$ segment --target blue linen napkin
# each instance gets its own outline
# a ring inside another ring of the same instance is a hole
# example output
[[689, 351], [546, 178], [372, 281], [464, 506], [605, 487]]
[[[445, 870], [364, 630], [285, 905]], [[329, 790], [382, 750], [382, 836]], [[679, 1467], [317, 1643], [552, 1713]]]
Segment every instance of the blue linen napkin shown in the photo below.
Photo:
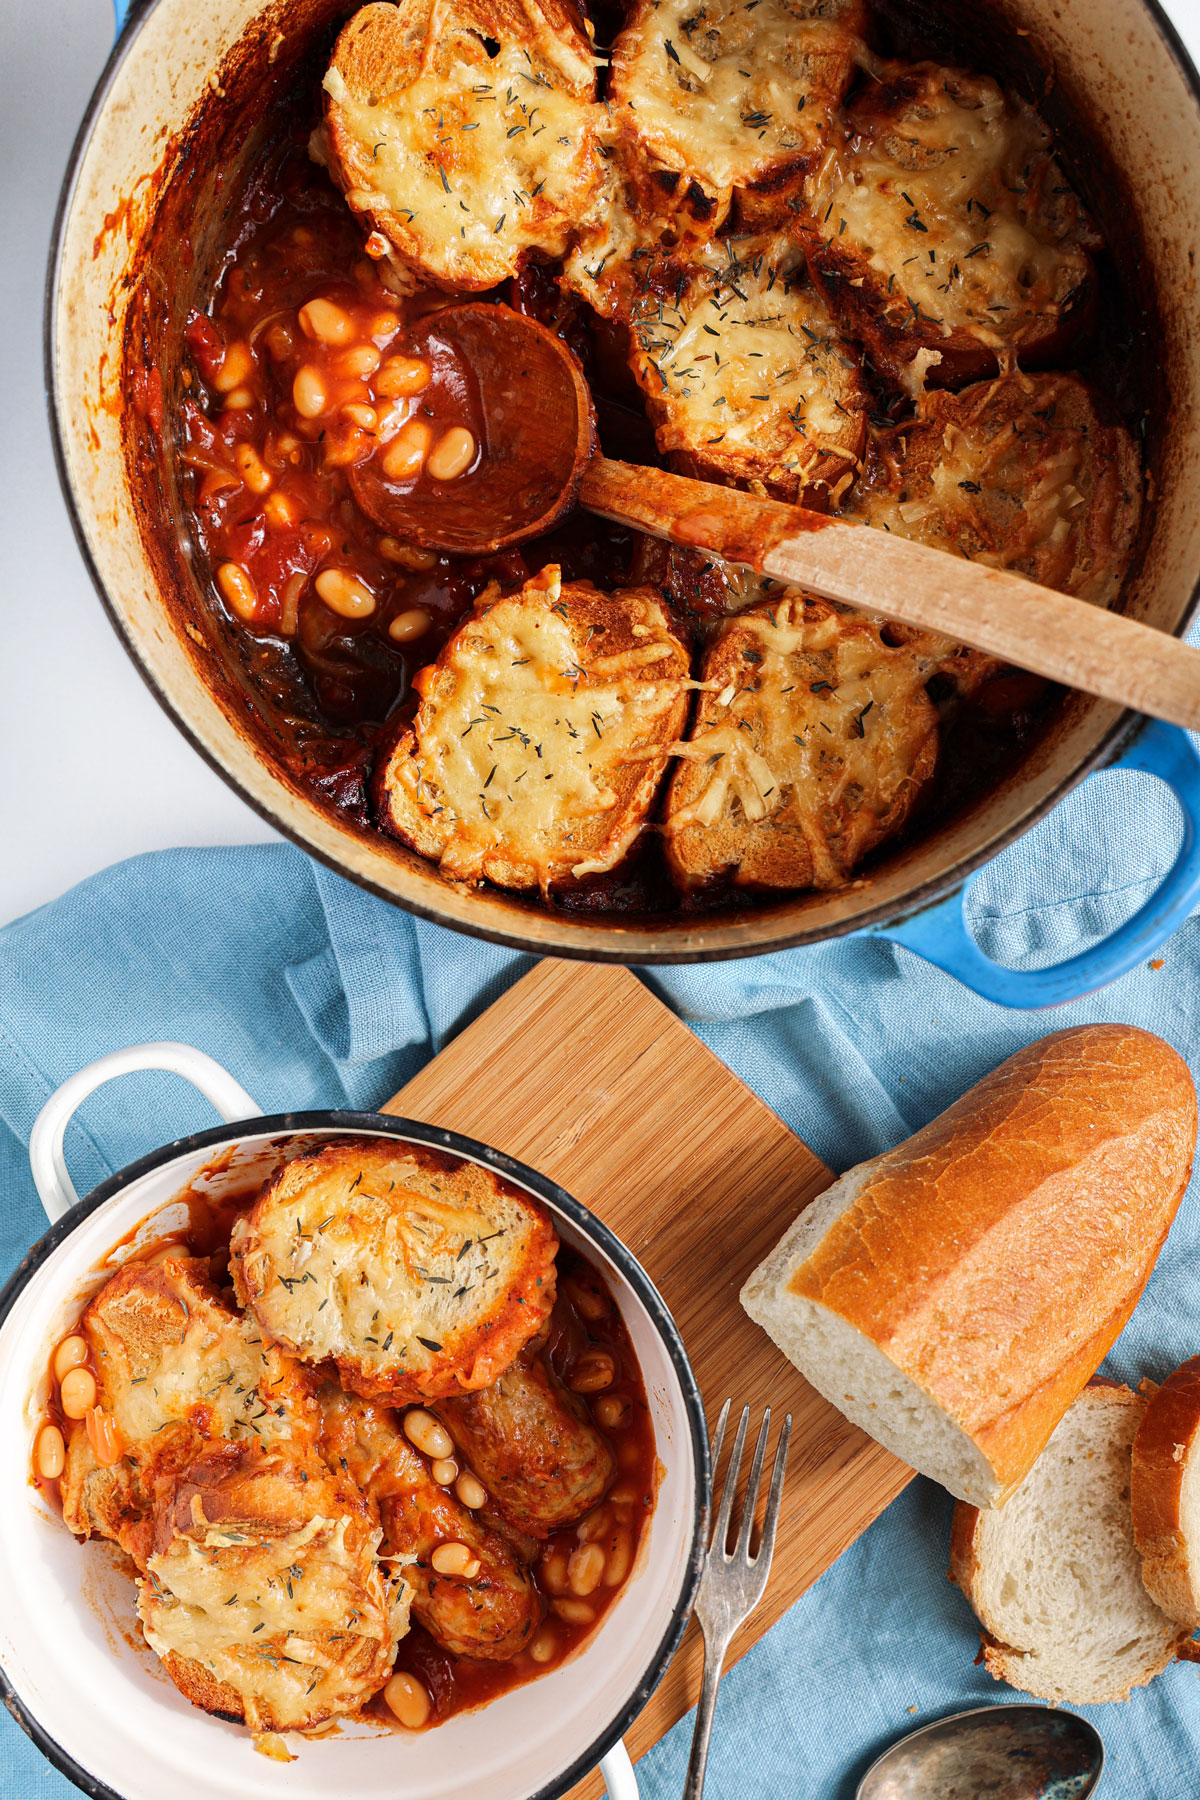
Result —
[[[377, 1105], [529, 966], [531, 959], [416, 921], [331, 875], [288, 846], [160, 852], [114, 867], [0, 932], [0, 1261], [5, 1275], [44, 1227], [24, 1155], [35, 1114], [58, 1083], [94, 1057], [134, 1041], [179, 1038], [212, 1053], [267, 1109]], [[1013, 1013], [984, 1002], [904, 950], [876, 941], [843, 940], [741, 963], [642, 971], [649, 984], [836, 1169], [906, 1137], [1022, 1043], [1074, 1022], [1120, 1019], [1160, 1032], [1200, 1070], [1200, 926], [1194, 917], [1156, 959], [1100, 994], [1050, 1013]], [[918, 1479], [723, 1682], [708, 1782], [714, 1800], [851, 1799], [859, 1775], [887, 1742], [923, 1721], [972, 1705], [1018, 1698], [973, 1665], [978, 1639], [973, 1614], [945, 1576], [951, 1502], [935, 1485]], [[1147, 896], [1173, 856], [1179, 828], [1173, 802], [1148, 778], [1111, 773], [1091, 782], [989, 871], [975, 891], [975, 927], [988, 951], [1014, 966], [1057, 960], [1101, 936]], [[1194, 1670], [1179, 1664], [1123, 1706], [1085, 1709], [1107, 1739], [1107, 1800], [1194, 1800], [1200, 1763], [1200, 1690]], [[67, 1159], [80, 1192], [162, 1141], [213, 1122], [206, 1103], [174, 1077], [135, 1075], [96, 1093], [67, 1137]], [[1200, 1346], [1199, 1218], [1194, 1191], [1186, 1200], [1146, 1295], [1105, 1367], [1122, 1380], [1162, 1376]], [[1, 1792], [25, 1800], [64, 1800], [73, 1791], [6, 1718], [0, 1724]], [[691, 1732], [685, 1721], [638, 1765], [645, 1800], [667, 1800], [681, 1792]]]

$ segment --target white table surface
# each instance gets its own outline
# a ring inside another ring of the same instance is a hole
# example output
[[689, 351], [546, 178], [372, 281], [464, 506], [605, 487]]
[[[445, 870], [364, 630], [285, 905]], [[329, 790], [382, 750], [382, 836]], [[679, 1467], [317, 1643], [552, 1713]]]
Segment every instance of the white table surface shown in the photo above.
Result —
[[[58, 189], [75, 131], [113, 40], [110, 0], [0, 0], [0, 62], [5, 89], [0, 119], [0, 380], [6, 422], [0, 442], [0, 919], [9, 920], [54, 897], [90, 873], [138, 852], [171, 846], [269, 841], [275, 834], [200, 760], [152, 698], [108, 623], [76, 548], [53, 465], [44, 401], [41, 332], [45, 263]], [[1172, 0], [1168, 8], [1195, 58], [1200, 62], [1200, 0]]]

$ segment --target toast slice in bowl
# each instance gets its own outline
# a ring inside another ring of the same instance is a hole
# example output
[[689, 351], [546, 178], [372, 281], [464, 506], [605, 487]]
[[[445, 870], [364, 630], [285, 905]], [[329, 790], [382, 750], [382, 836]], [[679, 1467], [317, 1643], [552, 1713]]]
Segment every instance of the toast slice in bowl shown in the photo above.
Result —
[[1022, 367], [1045, 365], [1065, 353], [1086, 319], [1094, 291], [1092, 255], [1100, 240], [1053, 154], [1050, 134], [1036, 113], [985, 77], [927, 63], [888, 66], [855, 97], [819, 168], [807, 182], [796, 223], [813, 276], [839, 317], [889, 379], [917, 393], [925, 383], [952, 386], [998, 374], [1008, 353], [1019, 353]]
[[327, 77], [323, 154], [351, 209], [386, 240], [402, 286], [428, 281], [456, 291], [483, 291], [516, 274], [526, 257], [558, 258], [565, 252], [572, 226], [587, 216], [600, 190], [604, 167], [595, 130], [595, 64], [590, 40], [569, 0], [378, 0], [352, 15], [337, 40]]
[[714, 241], [683, 253], [665, 253], [637, 265], [629, 310], [631, 365], [655, 428], [658, 447], [684, 472], [735, 485], [759, 481], [775, 497], [825, 510], [849, 486], [863, 451], [870, 398], [858, 352], [840, 331], [823, 299], [806, 278], [803, 257], [786, 238], [765, 236]]
[[789, 191], [819, 156], [823, 139], [850, 84], [868, 16], [863, 0], [736, 0], [712, 0], [698, 8], [692, 0], [636, 0], [614, 45], [609, 98], [617, 115], [636, 139], [641, 159], [662, 191], [694, 185], [726, 211], [733, 192], [751, 187], [760, 194], [760, 208], [784, 216]]
[[489, 1170], [427, 1147], [382, 1140], [332, 1139], [293, 1159], [267, 1183], [251, 1211], [236, 1223], [231, 1241], [231, 1270], [238, 1296], [271, 1340], [310, 1364], [334, 1362], [344, 1385], [367, 1398], [399, 1403], [470, 1391], [494, 1381], [542, 1326], [554, 1303], [557, 1236], [542, 1205]]
[[751, 607], [725, 621], [708, 647], [703, 667], [704, 687], [688, 741], [675, 747], [681, 760], [671, 781], [663, 830], [671, 875], [683, 890], [724, 882], [763, 890], [839, 886], [868, 851], [900, 829], [936, 766], [939, 718], [924, 689], [929, 673], [920, 652], [888, 645], [878, 623], [793, 589], [781, 598]]
[[256, 1734], [312, 1729], [363, 1706], [390, 1676], [398, 1640], [407, 1632], [410, 1591], [401, 1574], [379, 1561], [381, 1530], [361, 1492], [348, 1478], [329, 1469], [315, 1453], [237, 1445], [211, 1446], [161, 1486], [154, 1516], [154, 1541], [139, 1588], [138, 1611], [145, 1635], [179, 1690], [199, 1708], [245, 1722]]
[[181, 1253], [155, 1262], [132, 1261], [114, 1275], [86, 1309], [80, 1327], [97, 1373], [97, 1405], [91, 1422], [79, 1421], [71, 1426], [61, 1490], [64, 1520], [76, 1536], [101, 1535], [118, 1541], [138, 1562], [144, 1557], [144, 1533], [156, 1482], [211, 1443], [248, 1441], [269, 1448], [284, 1444], [312, 1447], [321, 1429], [308, 1372], [283, 1351], [264, 1344], [256, 1324], [225, 1305], [211, 1280], [208, 1260]]
[[1139, 454], [1128, 431], [1078, 375], [1059, 373], [1013, 374], [953, 392], [927, 391], [919, 397], [914, 418], [873, 435], [864, 474], [844, 508], [845, 515], [992, 566], [1012, 570], [1044, 585], [1106, 607], [1115, 600], [1134, 545], [1141, 514], [1142, 478]]

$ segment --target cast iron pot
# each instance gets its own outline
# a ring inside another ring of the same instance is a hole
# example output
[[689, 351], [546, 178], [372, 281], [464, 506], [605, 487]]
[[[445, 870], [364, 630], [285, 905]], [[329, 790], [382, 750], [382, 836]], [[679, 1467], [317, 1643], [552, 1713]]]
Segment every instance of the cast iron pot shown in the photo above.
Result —
[[[213, 1059], [184, 1044], [155, 1043], [113, 1052], [74, 1075], [46, 1103], [30, 1137], [30, 1165], [51, 1225], [0, 1294], [0, 1557], [0, 1698], [51, 1762], [94, 1800], [338, 1800], [351, 1793], [359, 1800], [455, 1800], [467, 1793], [499, 1800], [556, 1800], [599, 1762], [611, 1800], [637, 1800], [637, 1782], [620, 1738], [656, 1687], [681, 1638], [693, 1603], [708, 1535], [711, 1484], [704, 1407], [686, 1351], [663, 1300], [635, 1258], [600, 1220], [553, 1182], [498, 1151], [453, 1132], [389, 1115], [338, 1111], [264, 1117], [241, 1086]], [[655, 1509], [628, 1584], [582, 1650], [546, 1676], [429, 1732], [410, 1735], [350, 1722], [329, 1737], [301, 1742], [298, 1759], [284, 1765], [256, 1754], [249, 1732], [192, 1708], [138, 1640], [129, 1575], [101, 1541], [78, 1545], [31, 1478], [33, 1446], [46, 1404], [50, 1356], [122, 1256], [188, 1222], [176, 1197], [195, 1184], [210, 1193], [239, 1191], [324, 1137], [348, 1132], [435, 1147], [488, 1167], [532, 1194], [549, 1209], [561, 1239], [580, 1248], [602, 1269], [641, 1365], [663, 1473]], [[77, 1200], [63, 1157], [64, 1131], [93, 1089], [119, 1075], [144, 1069], [171, 1071], [193, 1082], [227, 1124], [163, 1145]]]
[[[263, 138], [267, 116], [298, 83], [316, 83], [337, 22], [354, 8], [348, 0], [141, 0], [124, 25], [80, 132], [63, 189], [49, 272], [46, 355], [52, 420], [62, 480], [84, 555], [116, 628], [158, 699], [213, 766], [281, 832], [349, 878], [426, 918], [528, 951], [641, 963], [734, 958], [858, 931], [893, 937], [1005, 1005], [1042, 1005], [1086, 992], [1143, 960], [1188, 914], [1200, 893], [1200, 768], [1184, 734], [1146, 724], [1109, 704], [1072, 695], [1019, 768], [966, 812], [895, 851], [846, 888], [709, 914], [650, 920], [565, 915], [513, 894], [453, 884], [413, 852], [325, 812], [284, 771], [256, 714], [233, 636], [222, 638], [184, 532], [178, 461], [130, 387], [129, 370], [137, 361], [160, 377], [168, 431], [182, 366], [181, 333], [191, 299], [208, 293], [224, 207]], [[1171, 633], [1185, 629], [1200, 585], [1200, 307], [1195, 295], [1200, 149], [1200, 82], [1156, 0], [1001, 0], [974, 24], [979, 65], [1028, 93], [1062, 132], [1069, 164], [1144, 308], [1143, 358], [1158, 365], [1147, 458], [1155, 489], [1152, 524], [1124, 600], [1129, 612]], [[1182, 800], [1187, 826], [1178, 862], [1158, 893], [1112, 939], [1056, 968], [1016, 974], [985, 959], [963, 925], [964, 883], [1088, 773], [1118, 759], [1164, 776]]]

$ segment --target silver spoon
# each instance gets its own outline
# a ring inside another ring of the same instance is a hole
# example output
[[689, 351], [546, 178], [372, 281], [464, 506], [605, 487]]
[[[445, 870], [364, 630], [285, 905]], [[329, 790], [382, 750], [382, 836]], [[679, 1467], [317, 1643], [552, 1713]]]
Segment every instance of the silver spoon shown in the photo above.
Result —
[[896, 1742], [869, 1767], [856, 1792], [856, 1800], [1084, 1800], [1096, 1792], [1105, 1760], [1100, 1733], [1086, 1720], [1071, 1713], [1028, 1704], [999, 1704], [958, 1713], [926, 1725]]

